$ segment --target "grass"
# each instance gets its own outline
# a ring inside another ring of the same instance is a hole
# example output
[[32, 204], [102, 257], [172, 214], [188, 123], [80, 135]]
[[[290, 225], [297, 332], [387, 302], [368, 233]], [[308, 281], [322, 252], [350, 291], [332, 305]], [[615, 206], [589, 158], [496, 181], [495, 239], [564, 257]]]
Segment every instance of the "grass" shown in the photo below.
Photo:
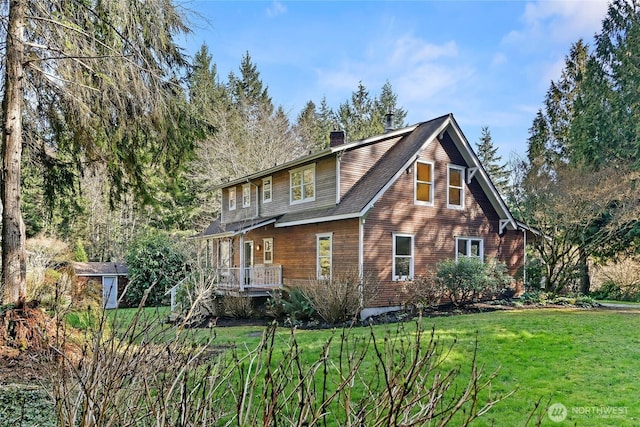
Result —
[[[545, 309], [486, 313], [425, 320], [434, 324], [438, 334], [444, 337], [458, 336], [460, 359], [469, 358], [472, 343], [476, 330], [479, 343], [478, 359], [490, 371], [501, 368], [494, 382], [494, 390], [500, 392], [517, 389], [516, 393], [488, 414], [485, 425], [491, 425], [492, 418], [499, 425], [523, 425], [527, 414], [533, 410], [535, 402], [539, 400], [544, 404], [562, 403], [569, 412], [564, 425], [638, 425], [640, 421], [640, 404], [636, 401], [640, 391], [640, 369], [636, 363], [640, 358], [640, 338], [637, 333], [640, 323], [639, 313], [598, 310], [553, 310]], [[618, 412], [616, 418], [605, 418], [601, 411]], [[545, 417], [542, 425], [558, 425]]]
[[[468, 373], [477, 336], [478, 344], [477, 359], [487, 374], [499, 369], [498, 375], [493, 382], [493, 392], [503, 394], [515, 389], [515, 394], [499, 404], [473, 425], [499, 425], [523, 426], [539, 401], [544, 406], [535, 413], [541, 417], [542, 426], [571, 425], [608, 426], [640, 425], [640, 405], [637, 401], [640, 391], [640, 369], [637, 363], [640, 358], [640, 314], [634, 311], [555, 309], [502, 311], [423, 319], [425, 329], [435, 328], [436, 335], [445, 346], [457, 340], [445, 368], [460, 366], [464, 374]], [[215, 333], [214, 344], [223, 347], [234, 345], [239, 350], [256, 348], [265, 328], [252, 326], [207, 329], [187, 331], [195, 342], [204, 343]], [[334, 341], [338, 341], [340, 330], [295, 330], [296, 341], [311, 364], [316, 360], [325, 342], [335, 333]], [[567, 409], [567, 418], [562, 424], [550, 420], [543, 409], [554, 403], [562, 403]], [[124, 321], [130, 320], [133, 310], [120, 310], [108, 314]], [[376, 337], [382, 339], [387, 331], [396, 330], [394, 325], [375, 326]], [[282, 327], [276, 338], [284, 345], [292, 331]], [[370, 334], [368, 328], [356, 328], [349, 333], [353, 338]], [[153, 317], [165, 318], [168, 313], [149, 309], [144, 312]], [[414, 327], [407, 324], [406, 332], [410, 334]]]

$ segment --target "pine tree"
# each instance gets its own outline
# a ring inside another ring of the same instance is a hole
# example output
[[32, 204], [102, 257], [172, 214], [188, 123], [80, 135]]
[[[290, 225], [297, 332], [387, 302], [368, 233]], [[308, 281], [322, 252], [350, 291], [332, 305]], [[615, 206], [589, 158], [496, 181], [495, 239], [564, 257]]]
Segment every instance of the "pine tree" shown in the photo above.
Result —
[[496, 188], [501, 195], [506, 195], [509, 189], [509, 179], [510, 173], [504, 163], [501, 163], [502, 157], [497, 154], [498, 148], [493, 145], [491, 134], [488, 127], [484, 126], [481, 130], [481, 135], [476, 145], [478, 158], [485, 169]]

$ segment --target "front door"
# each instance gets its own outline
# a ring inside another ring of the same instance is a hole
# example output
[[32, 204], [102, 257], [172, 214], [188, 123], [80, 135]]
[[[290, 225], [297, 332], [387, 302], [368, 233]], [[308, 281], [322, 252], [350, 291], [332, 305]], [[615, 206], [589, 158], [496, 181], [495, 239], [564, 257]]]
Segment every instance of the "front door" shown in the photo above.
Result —
[[113, 309], [117, 308], [118, 296], [118, 285], [117, 276], [104, 276], [102, 280], [103, 288], [103, 303], [105, 309]]
[[254, 255], [254, 250], [253, 252], [254, 246], [253, 241], [244, 241], [244, 272], [245, 284], [248, 285], [252, 283], [253, 275]]

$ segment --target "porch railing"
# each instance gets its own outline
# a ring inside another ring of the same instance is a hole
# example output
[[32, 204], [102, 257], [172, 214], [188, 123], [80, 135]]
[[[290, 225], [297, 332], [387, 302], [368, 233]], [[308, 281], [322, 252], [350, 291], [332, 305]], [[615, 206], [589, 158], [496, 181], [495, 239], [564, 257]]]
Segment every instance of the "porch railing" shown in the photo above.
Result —
[[255, 288], [264, 289], [280, 288], [282, 285], [282, 265], [257, 265], [252, 267], [227, 267], [219, 269], [219, 278], [218, 282], [220, 286], [227, 288], [236, 288], [240, 291], [250, 290]]

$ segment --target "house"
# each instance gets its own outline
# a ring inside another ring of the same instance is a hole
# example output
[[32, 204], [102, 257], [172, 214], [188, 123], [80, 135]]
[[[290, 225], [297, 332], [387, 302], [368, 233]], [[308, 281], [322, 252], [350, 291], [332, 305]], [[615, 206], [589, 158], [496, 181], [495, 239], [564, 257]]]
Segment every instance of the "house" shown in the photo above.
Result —
[[244, 295], [264, 295], [283, 286], [302, 286], [315, 279], [328, 277], [335, 272], [356, 269], [360, 275], [373, 274], [379, 283], [376, 300], [362, 313], [364, 317], [400, 307], [407, 301], [405, 282], [434, 268], [438, 261], [473, 256], [482, 260], [496, 259], [505, 263], [513, 276], [524, 263], [525, 230], [513, 217], [483, 168], [453, 116], [449, 114], [438, 118], [362, 140], [345, 143], [343, 132], [332, 132], [330, 148], [223, 184], [221, 216], [197, 237], [202, 244], [204, 262], [218, 272], [218, 291]]
[[102, 293], [104, 308], [109, 309], [118, 308], [118, 301], [119, 297], [124, 291], [128, 282], [128, 269], [126, 264], [114, 262], [73, 262], [72, 267], [78, 280], [80, 286], [89, 286], [93, 285], [100, 289]]

